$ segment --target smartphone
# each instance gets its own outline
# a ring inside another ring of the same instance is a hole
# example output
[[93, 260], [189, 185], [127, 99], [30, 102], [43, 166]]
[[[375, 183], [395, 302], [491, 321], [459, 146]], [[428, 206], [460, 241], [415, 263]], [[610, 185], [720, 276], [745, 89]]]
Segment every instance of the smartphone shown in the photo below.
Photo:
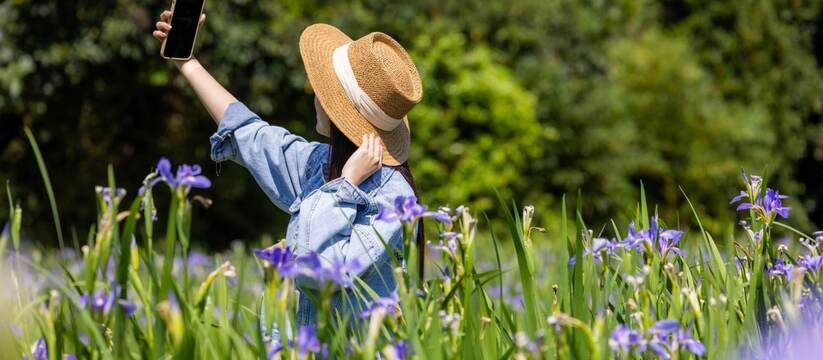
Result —
[[161, 56], [168, 59], [186, 60], [191, 58], [199, 25], [199, 20], [204, 8], [205, 0], [173, 0], [171, 9], [172, 13], [170, 21], [171, 28], [161, 47]]

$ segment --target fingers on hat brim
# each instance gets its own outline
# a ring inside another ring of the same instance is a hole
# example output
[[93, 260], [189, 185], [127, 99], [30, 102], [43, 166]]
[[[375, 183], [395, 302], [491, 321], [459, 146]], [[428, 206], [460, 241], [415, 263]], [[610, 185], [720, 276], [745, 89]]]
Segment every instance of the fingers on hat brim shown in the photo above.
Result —
[[362, 135], [372, 132], [377, 133], [384, 144], [383, 155], [383, 163], [392, 166], [401, 164], [407, 160], [410, 141], [410, 134], [407, 117], [403, 117], [403, 122], [392, 131], [385, 131], [374, 126], [358, 112], [354, 105], [349, 99], [338, 79], [332, 63], [332, 55], [335, 49], [347, 43], [352, 42], [351, 38], [338, 29], [328, 24], [315, 24], [306, 28], [300, 36], [299, 44], [301, 56], [311, 85], [321, 105], [331, 120], [356, 146], [362, 142]]

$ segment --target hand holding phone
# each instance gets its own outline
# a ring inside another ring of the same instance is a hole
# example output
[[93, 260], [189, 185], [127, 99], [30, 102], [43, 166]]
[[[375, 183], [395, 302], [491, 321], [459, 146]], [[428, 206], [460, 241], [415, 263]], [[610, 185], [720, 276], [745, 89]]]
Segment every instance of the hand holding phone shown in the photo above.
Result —
[[205, 19], [203, 12], [205, 0], [173, 0], [171, 11], [164, 11], [161, 15], [161, 20], [156, 25], [157, 30], [153, 34], [155, 38], [163, 41], [161, 48], [161, 56], [168, 59], [183, 60], [187, 60], [191, 58], [197, 33], [200, 25]]

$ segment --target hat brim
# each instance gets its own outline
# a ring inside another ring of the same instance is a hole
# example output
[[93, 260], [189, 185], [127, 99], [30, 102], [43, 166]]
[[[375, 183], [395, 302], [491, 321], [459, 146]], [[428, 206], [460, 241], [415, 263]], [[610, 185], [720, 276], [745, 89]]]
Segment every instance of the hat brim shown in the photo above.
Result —
[[360, 114], [345, 92], [334, 70], [332, 56], [335, 49], [353, 40], [337, 28], [327, 24], [315, 24], [306, 28], [300, 36], [299, 44], [301, 56], [311, 85], [321, 105], [328, 115], [331, 121], [357, 146], [361, 145], [363, 135], [373, 132], [379, 136], [384, 146], [383, 157], [383, 164], [392, 166], [399, 165], [407, 161], [410, 141], [410, 131], [408, 123], [408, 118], [404, 116], [402, 123], [389, 132], [376, 127]]

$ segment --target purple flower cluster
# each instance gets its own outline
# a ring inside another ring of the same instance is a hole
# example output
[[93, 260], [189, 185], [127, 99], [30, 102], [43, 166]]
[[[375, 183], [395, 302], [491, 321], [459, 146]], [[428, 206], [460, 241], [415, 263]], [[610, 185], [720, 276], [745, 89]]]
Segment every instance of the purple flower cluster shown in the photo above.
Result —
[[121, 306], [129, 316], [133, 315], [136, 310], [136, 305], [126, 299], [118, 299], [121, 293], [121, 287], [113, 283], [109, 292], [102, 289], [97, 292], [93, 297], [88, 294], [82, 295], [79, 299], [79, 305], [84, 308], [90, 305], [91, 309], [96, 313], [107, 315], [115, 304], [117, 304]]
[[254, 249], [253, 251], [256, 256], [261, 259], [267, 261], [274, 270], [275, 271], [282, 276], [288, 278], [292, 278], [298, 274], [298, 268], [296, 258], [290, 248], [272, 247], [265, 249]]
[[431, 241], [427, 241], [427, 247], [433, 250], [437, 251], [441, 251], [445, 252], [449, 254], [453, 257], [456, 257], [458, 250], [460, 241], [462, 241], [463, 235], [459, 233], [455, 232], [448, 231], [440, 232], [439, 240], [437, 244], [432, 243]]
[[792, 279], [793, 273], [794, 265], [790, 263], [786, 263], [781, 259], [775, 259], [772, 267], [767, 266], [766, 270], [768, 274], [775, 277], [782, 276], [788, 281]]
[[311, 252], [306, 255], [301, 256], [297, 256], [288, 248], [272, 247], [265, 249], [254, 249], [254, 252], [257, 257], [268, 262], [277, 273], [285, 278], [294, 278], [301, 275], [309, 277], [320, 282], [333, 282], [343, 287], [352, 287], [354, 284], [352, 278], [352, 274], [359, 274], [365, 268], [358, 260], [354, 259], [344, 261], [339, 258], [333, 258], [328, 265], [324, 265], [317, 253]]
[[804, 256], [798, 259], [798, 265], [802, 266], [807, 269], [812, 273], [816, 274], [819, 270], [823, 264], [823, 256]]
[[[310, 326], [301, 326], [298, 331], [297, 337], [293, 340], [289, 340], [288, 345], [291, 347], [296, 347], [299, 359], [305, 359], [309, 353], [321, 354], [324, 359], [327, 355], [327, 347], [318, 340], [316, 327]], [[267, 351], [267, 358], [277, 358], [279, 353], [283, 350], [283, 346], [279, 342], [275, 341], [273, 346]]]
[[370, 302], [367, 308], [361, 312], [360, 317], [362, 319], [368, 318], [377, 313], [382, 312], [386, 314], [395, 315], [398, 311], [399, 301], [399, 297], [396, 292], [392, 292], [391, 296], [385, 297], [377, 298]]
[[389, 349], [392, 353], [394, 359], [400, 360], [404, 360], [411, 352], [410, 348], [405, 340], [400, 340], [395, 343], [391, 345]]
[[173, 189], [183, 189], [187, 191], [191, 188], [200, 188], [205, 189], [211, 187], [211, 181], [205, 176], [201, 175], [203, 169], [198, 165], [193, 165], [183, 164], [177, 167], [176, 174], [172, 174], [172, 165], [166, 157], [162, 157], [158, 162], [156, 171], [147, 178], [147, 182], [140, 189], [139, 194], [142, 194], [147, 188], [151, 188], [160, 182], [164, 182]]
[[682, 230], [666, 229], [659, 226], [658, 222], [656, 217], [651, 217], [649, 229], [636, 230], [633, 221], [629, 226], [629, 235], [619, 243], [624, 249], [634, 249], [639, 252], [644, 252], [646, 244], [651, 248], [657, 248], [660, 254], [664, 256], [671, 252], [684, 256], [683, 252], [677, 246], [684, 233]]
[[681, 328], [679, 323], [674, 320], [663, 320], [658, 322], [648, 331], [653, 335], [648, 343], [650, 349], [662, 358], [667, 359], [671, 358], [671, 354], [676, 353], [682, 348], [697, 356], [701, 356], [705, 354], [705, 346], [698, 340], [693, 338], [689, 330]]
[[446, 224], [451, 224], [452, 220], [450, 214], [446, 209], [442, 208], [436, 211], [428, 211], [426, 205], [418, 204], [416, 196], [401, 196], [395, 197], [394, 205], [394, 209], [381, 208], [376, 218], [378, 220], [389, 222], [399, 221], [403, 223], [412, 223], [423, 217], [429, 217]]
[[114, 200], [118, 200], [122, 198], [126, 195], [126, 190], [122, 188], [113, 189], [109, 187], [96, 186], [95, 191], [99, 192], [105, 204], [109, 205], [113, 203]]
[[785, 195], [780, 194], [777, 190], [770, 188], [766, 188], [765, 195], [761, 194], [762, 177], [755, 175], [748, 176], [743, 168], [742, 177], [747, 190], [741, 190], [739, 194], [733, 197], [729, 204], [740, 203], [735, 210], [739, 211], [748, 210], [754, 211], [761, 220], [766, 224], [770, 224], [778, 215], [785, 219], [789, 217], [790, 207], [784, 207], [781, 200], [789, 198]]
[[[617, 241], [616, 239], [594, 238], [583, 250], [584, 255], [592, 254], [596, 262], [600, 263], [604, 261], [603, 256], [604, 251], [607, 257], [608, 256], [620, 250], [633, 250], [639, 253], [643, 253], [648, 249], [657, 250], [661, 256], [667, 257], [670, 253], [674, 253], [684, 257], [684, 252], [677, 246], [679, 242], [684, 234], [682, 230], [667, 229], [660, 226], [656, 217], [650, 217], [650, 227], [646, 229], [637, 230], [634, 221], [629, 224], [628, 234], [623, 240]], [[575, 255], [568, 260], [568, 266], [573, 266], [577, 260]]]
[[296, 342], [298, 353], [301, 357], [305, 357], [309, 352], [316, 353], [321, 352], [321, 344], [317, 337], [316, 330], [313, 326], [301, 326], [298, 332]]
[[766, 265], [766, 270], [768, 274], [774, 277], [783, 277], [787, 282], [792, 280], [795, 268], [801, 268], [813, 274], [817, 274], [823, 265], [823, 256], [802, 256], [797, 259], [796, 264], [785, 262], [781, 259], [775, 259], [773, 266]]
[[626, 325], [620, 323], [612, 332], [608, 341], [609, 345], [613, 352], [629, 352], [634, 350], [639, 353], [645, 351], [646, 347], [646, 342], [642, 335], [636, 330], [629, 329]]
[[679, 322], [675, 320], [661, 320], [656, 323], [646, 331], [645, 335], [636, 330], [630, 329], [623, 324], [618, 325], [612, 332], [609, 339], [609, 345], [613, 352], [629, 352], [634, 351], [638, 353], [642, 353], [648, 349], [652, 350], [658, 357], [665, 359], [669, 359], [682, 349], [686, 350], [697, 356], [701, 356], [705, 354], [705, 347], [702, 343], [691, 336], [690, 330], [682, 328]]
[[[44, 337], [42, 337], [36, 341], [32, 347], [31, 360], [48, 360], [50, 359], [46, 342]], [[77, 360], [77, 357], [71, 354], [64, 354], [63, 357], [64, 360]], [[23, 359], [29, 359], [29, 356], [24, 356]]]
[[[597, 263], [600, 263], [604, 260], [602, 254], [604, 250], [607, 257], [619, 249], [619, 245], [616, 239], [594, 238], [589, 246], [586, 246], [583, 251], [584, 256], [591, 254]], [[568, 266], [572, 266], [576, 264], [576, 256], [572, 256], [568, 262]]]

